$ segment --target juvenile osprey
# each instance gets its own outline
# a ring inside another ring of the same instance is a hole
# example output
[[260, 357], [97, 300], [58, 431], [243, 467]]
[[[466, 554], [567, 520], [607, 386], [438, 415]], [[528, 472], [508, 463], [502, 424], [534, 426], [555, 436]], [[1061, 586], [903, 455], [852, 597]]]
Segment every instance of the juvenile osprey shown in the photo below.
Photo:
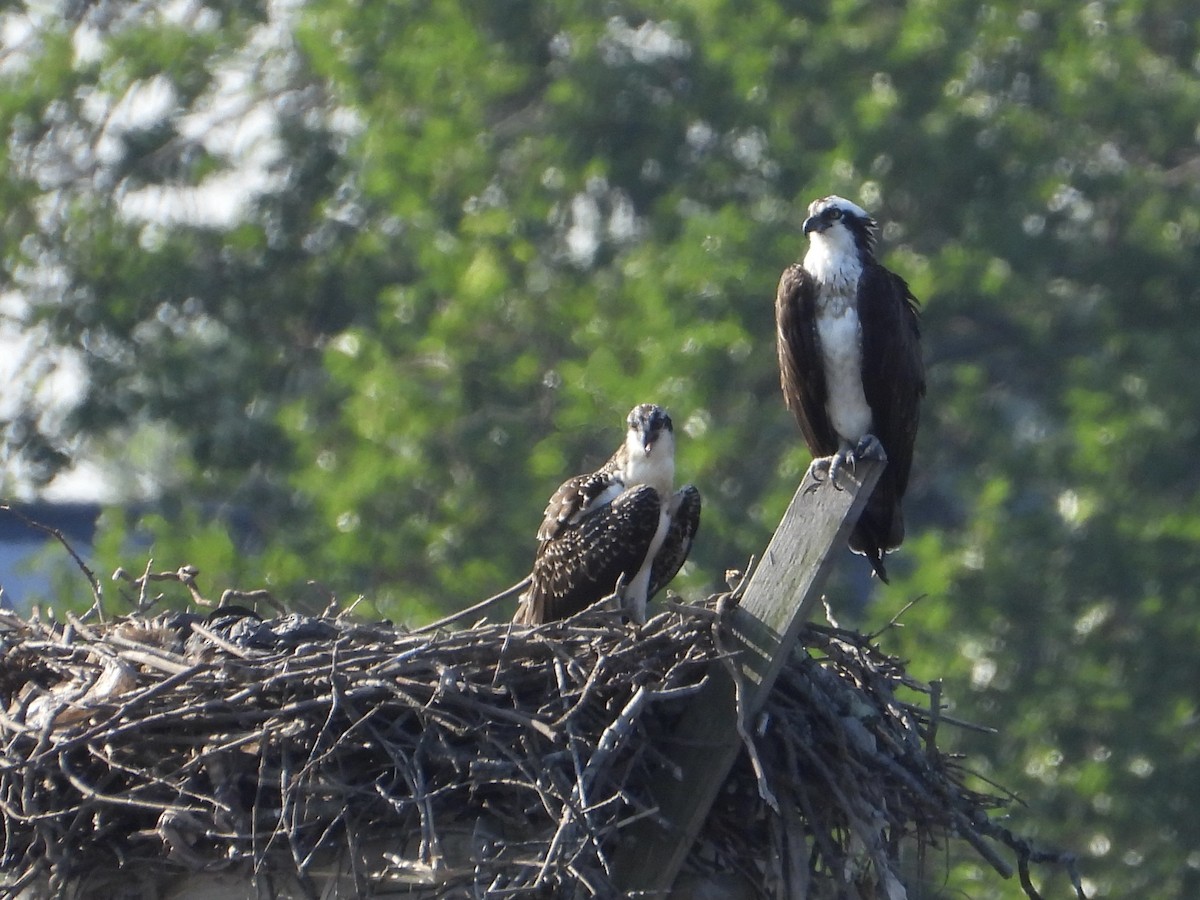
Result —
[[802, 230], [811, 240], [802, 264], [791, 264], [782, 274], [776, 297], [777, 343], [784, 400], [798, 422], [814, 461], [814, 474], [825, 472], [835, 485], [839, 470], [856, 459], [885, 452], [888, 462], [849, 540], [851, 548], [867, 557], [877, 575], [886, 583], [883, 555], [901, 545], [905, 530], [900, 503], [907, 486], [925, 381], [919, 341], [918, 303], [904, 280], [874, 260], [876, 223], [862, 208], [842, 198], [832, 195], [811, 203]]
[[672, 494], [674, 475], [674, 438], [672, 420], [660, 406], [643, 403], [628, 413], [626, 440], [598, 471], [570, 478], [551, 496], [537, 535], [539, 541], [528, 590], [523, 594], [514, 622], [536, 624], [568, 617], [613, 592], [623, 575], [623, 603], [637, 622], [645, 622], [647, 601], [671, 581], [686, 560], [699, 524], [701, 501], [699, 491], [691, 484]]

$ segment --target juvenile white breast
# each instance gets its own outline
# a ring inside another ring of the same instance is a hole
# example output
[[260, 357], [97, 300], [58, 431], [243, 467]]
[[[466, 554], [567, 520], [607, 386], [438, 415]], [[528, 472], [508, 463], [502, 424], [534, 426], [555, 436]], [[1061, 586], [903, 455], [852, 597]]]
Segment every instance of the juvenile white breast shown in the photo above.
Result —
[[624, 486], [628, 488], [643, 484], [653, 487], [664, 497], [668, 497], [672, 494], [674, 475], [674, 446], [673, 437], [669, 432], [662, 435], [647, 455], [637, 442], [631, 440], [627, 446], [627, 459], [622, 476]]

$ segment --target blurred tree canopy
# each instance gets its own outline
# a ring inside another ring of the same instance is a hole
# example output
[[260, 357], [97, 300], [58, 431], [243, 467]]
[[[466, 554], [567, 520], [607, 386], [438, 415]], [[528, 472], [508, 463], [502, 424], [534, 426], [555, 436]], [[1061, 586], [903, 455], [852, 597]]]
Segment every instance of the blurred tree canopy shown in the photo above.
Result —
[[[404, 2], [189, 0], [168, 4], [25, 0], [0, 11], [1, 323], [10, 385], [0, 403], [6, 493], [32, 490], [81, 458], [99, 460], [127, 502], [108, 512], [98, 547], [114, 564], [135, 533], [163, 565], [197, 564], [207, 582], [294, 592], [311, 579], [390, 617], [430, 618], [516, 582], [527, 570], [542, 504], [562, 479], [604, 459], [620, 438], [623, 414], [638, 401], [666, 404], [680, 434], [679, 473], [705, 493], [704, 527], [681, 590], [701, 593], [763, 546], [808, 460], [778, 394], [771, 301], [779, 271], [805, 249], [798, 225], [811, 198], [837, 192], [866, 205], [883, 223], [882, 253], [921, 298], [930, 384], [908, 506], [909, 540], [858, 621], [878, 626], [914, 597], [925, 597], [887, 638], [924, 677], [944, 677], [957, 715], [999, 728], [998, 736], [961, 740], [988, 776], [1018, 790], [1030, 806], [1013, 824], [1080, 852], [1093, 897], [1200, 897], [1200, 494], [1196, 469], [1200, 287], [1200, 21], [1187, 1], [831, 3], [802, 12], [785, 3], [468, 0]], [[925, 896], [1020, 897], [969, 862], [927, 865]], [[832, 606], [858, 611], [864, 562], [849, 558]]]

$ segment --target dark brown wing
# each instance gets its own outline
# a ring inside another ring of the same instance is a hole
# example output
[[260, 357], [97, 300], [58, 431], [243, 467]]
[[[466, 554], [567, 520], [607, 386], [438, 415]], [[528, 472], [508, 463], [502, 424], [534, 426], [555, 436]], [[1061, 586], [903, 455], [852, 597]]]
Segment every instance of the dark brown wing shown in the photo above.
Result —
[[575, 522], [563, 522], [554, 536], [542, 542], [535, 557], [531, 585], [523, 597], [515, 621], [522, 624], [537, 624], [568, 617], [612, 593], [621, 575], [630, 580], [641, 567], [658, 527], [661, 499], [656, 489], [642, 485], [625, 491], [610, 503], [600, 506]]
[[652, 564], [647, 599], [651, 598], [670, 583], [688, 558], [700, 522], [701, 504], [701, 494], [694, 485], [686, 485], [675, 493], [672, 503], [674, 507], [670, 526], [662, 545]]
[[839, 443], [826, 409], [827, 391], [823, 364], [817, 342], [815, 318], [817, 288], [813, 279], [801, 265], [795, 264], [784, 270], [778, 286], [776, 301], [777, 346], [783, 395], [786, 404], [798, 423], [810, 452], [816, 457], [831, 455], [839, 449]]
[[557, 535], [563, 527], [573, 523], [596, 507], [612, 501], [623, 489], [623, 485], [616, 478], [615, 456], [603, 467], [595, 472], [576, 476], [563, 483], [551, 497], [544, 512], [543, 520], [537, 534], [538, 541], [545, 541]]
[[[920, 344], [918, 302], [902, 278], [876, 263], [869, 263], [864, 270], [859, 284], [858, 309], [863, 341], [863, 392], [872, 411], [872, 431], [887, 453], [888, 464], [851, 538], [851, 546], [877, 563], [883, 552], [897, 548], [905, 536], [900, 502], [907, 487], [920, 414], [920, 402], [925, 392], [925, 376]], [[882, 576], [882, 565], [875, 566]]]
[[925, 375], [920, 343], [918, 303], [904, 280], [881, 265], [873, 263], [867, 266], [860, 281], [859, 296], [859, 314], [863, 337], [863, 383], [866, 399], [872, 411], [874, 433], [883, 445], [888, 455], [891, 478], [896, 486], [898, 496], [902, 496], [907, 485], [919, 420], [921, 399], [925, 393]]

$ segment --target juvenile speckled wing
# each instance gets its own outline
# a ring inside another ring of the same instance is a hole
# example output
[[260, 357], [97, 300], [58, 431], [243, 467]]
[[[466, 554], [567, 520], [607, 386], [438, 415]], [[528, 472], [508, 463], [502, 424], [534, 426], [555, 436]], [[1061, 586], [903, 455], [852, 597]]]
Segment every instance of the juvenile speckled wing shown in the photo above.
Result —
[[677, 492], [672, 500], [671, 523], [665, 539], [652, 565], [648, 594], [652, 598], [671, 582], [687, 560], [700, 524], [701, 498], [699, 490], [693, 485], [686, 485]]
[[621, 494], [610, 503], [600, 507], [573, 524], [562, 527], [554, 537], [542, 542], [535, 557], [531, 585], [524, 598], [516, 620], [523, 624], [534, 624], [562, 619], [578, 612], [612, 592], [621, 576], [632, 577], [644, 560], [658, 525], [661, 501], [657, 491], [649, 486], [641, 486]]

